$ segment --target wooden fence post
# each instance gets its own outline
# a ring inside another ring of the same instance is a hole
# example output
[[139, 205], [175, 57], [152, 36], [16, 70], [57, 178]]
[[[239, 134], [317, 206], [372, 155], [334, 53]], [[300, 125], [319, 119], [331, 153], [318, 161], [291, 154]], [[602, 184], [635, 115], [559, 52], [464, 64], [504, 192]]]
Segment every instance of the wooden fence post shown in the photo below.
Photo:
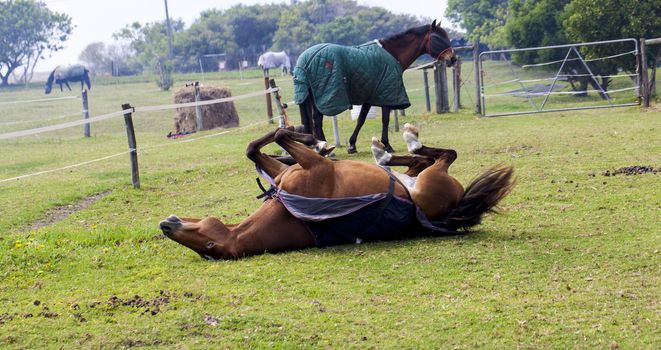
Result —
[[[196, 131], [200, 131], [204, 130], [204, 126], [202, 110], [200, 105], [196, 104], [195, 108], [196, 116]], [[200, 89], [199, 82], [195, 80], [194, 84], [195, 94], [195, 101], [197, 104], [200, 100]]]
[[[140, 183], [138, 165], [137, 153], [137, 149], [135, 135], [132, 118], [132, 113], [130, 112], [124, 114], [124, 119], [127, 133], [128, 143], [130, 154], [132, 183], [134, 188], [139, 189], [140, 187]], [[122, 110], [128, 110], [133, 108], [128, 104], [122, 104]]]
[[482, 114], [481, 91], [480, 75], [479, 52], [479, 42], [476, 42], [473, 47], [473, 62], [474, 78], [476, 95], [475, 110], [475, 114]]
[[[275, 100], [279, 115], [279, 128], [283, 128], [289, 125], [288, 120], [288, 116], [286, 111], [287, 105], [282, 103], [281, 97], [278, 90], [271, 93]], [[278, 87], [274, 79], [270, 79], [269, 82], [270, 87], [274, 89]]]
[[649, 83], [648, 71], [647, 58], [647, 51], [646, 42], [645, 38], [641, 38], [640, 41], [641, 48], [640, 63], [640, 84], [639, 82], [640, 89], [640, 93], [642, 97], [643, 107], [648, 108], [650, 105], [650, 101], [651, 93]]
[[460, 97], [461, 91], [461, 57], [457, 55], [457, 60], [455, 64], [452, 69], [453, 75], [452, 86], [453, 84], [453, 112], [458, 112], [461, 107]]
[[431, 108], [429, 90], [428, 76], [428, 72], [427, 68], [423, 68], [423, 76], [424, 88], [427, 112], [431, 112]]
[[[269, 123], [273, 124], [273, 114], [270, 94], [266, 94], [267, 117]], [[264, 83], [265, 89], [269, 89], [269, 69], [265, 69], [263, 70], [264, 76]]]
[[[83, 117], [85, 120], [89, 119], [88, 98], [87, 90], [85, 89], [81, 90], [82, 96], [82, 111]], [[90, 124], [91, 123], [87, 122], [84, 125], [84, 136], [86, 137], [90, 137]]]
[[443, 62], [437, 62], [434, 64], [435, 80], [436, 106], [436, 113], [439, 114], [445, 113], [449, 111], [448, 100], [447, 77], [447, 73]]

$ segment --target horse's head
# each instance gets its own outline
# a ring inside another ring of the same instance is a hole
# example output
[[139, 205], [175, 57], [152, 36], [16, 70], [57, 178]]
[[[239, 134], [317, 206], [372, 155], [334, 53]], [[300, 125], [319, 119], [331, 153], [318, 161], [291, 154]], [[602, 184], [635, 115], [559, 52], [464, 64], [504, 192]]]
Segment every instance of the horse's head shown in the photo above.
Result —
[[160, 228], [165, 236], [193, 250], [202, 257], [209, 260], [230, 259], [236, 256], [232, 254], [233, 248], [223, 242], [228, 242], [228, 237], [230, 233], [226, 226], [221, 223], [217, 218], [210, 217], [197, 221], [191, 221], [188, 219], [181, 219], [174, 215], [160, 222]]
[[430, 26], [429, 33], [429, 39], [427, 47], [427, 53], [438, 60], [444, 60], [447, 62], [447, 66], [450, 67], [455, 64], [457, 60], [455, 52], [451, 46], [451, 42], [448, 33], [436, 23], [435, 19]]
[[58, 68], [56, 67], [50, 74], [45, 85], [45, 94], [50, 94], [52, 90], [52, 85], [54, 80], [55, 74], [55, 73]]

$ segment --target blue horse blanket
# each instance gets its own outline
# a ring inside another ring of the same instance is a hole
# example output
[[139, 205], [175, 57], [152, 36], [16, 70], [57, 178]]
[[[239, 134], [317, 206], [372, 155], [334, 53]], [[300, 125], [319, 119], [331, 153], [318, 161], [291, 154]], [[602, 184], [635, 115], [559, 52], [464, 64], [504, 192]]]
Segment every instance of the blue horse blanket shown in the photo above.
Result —
[[374, 106], [389, 107], [393, 109], [402, 109], [409, 108], [410, 104], [402, 79], [403, 70], [399, 62], [375, 41], [358, 46], [351, 47], [325, 43], [313, 46], [304, 51], [298, 59], [294, 72], [295, 103], [301, 105], [308, 97], [311, 92], [316, 108], [324, 115], [334, 116], [356, 105], [367, 103]]
[[318, 247], [355, 243], [399, 239], [415, 236], [419, 232], [416, 217], [416, 207], [410, 200], [394, 196], [394, 185], [396, 180], [390, 171], [386, 170], [390, 176], [390, 180], [388, 192], [353, 197], [333, 198], [311, 198], [289, 193], [275, 186], [273, 179], [257, 167], [258, 173], [264, 178], [271, 183], [271, 189], [265, 192], [268, 197], [280, 201], [292, 215], [306, 224]]
[[271, 188], [257, 198], [267, 197], [280, 201], [292, 215], [306, 224], [318, 247], [365, 242], [390, 240], [429, 235], [455, 234], [459, 232], [443, 227], [448, 223], [440, 221], [430, 221], [420, 209], [408, 198], [401, 198], [394, 195], [394, 184], [397, 179], [387, 167], [383, 167], [390, 177], [388, 192], [353, 197], [333, 198], [311, 198], [289, 193], [276, 186], [274, 180], [257, 166], [257, 172], [271, 184]]

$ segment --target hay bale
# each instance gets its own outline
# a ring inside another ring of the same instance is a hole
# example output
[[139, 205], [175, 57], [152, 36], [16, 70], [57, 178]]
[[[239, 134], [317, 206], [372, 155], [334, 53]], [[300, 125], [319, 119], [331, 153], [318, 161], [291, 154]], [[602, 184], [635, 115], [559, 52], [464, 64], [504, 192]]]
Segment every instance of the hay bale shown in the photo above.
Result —
[[[203, 126], [204, 130], [222, 127], [226, 128], [239, 126], [239, 118], [233, 102], [229, 102], [200, 106], [203, 116]], [[175, 129], [176, 133], [181, 133], [197, 131], [195, 107], [187, 107], [185, 108], [176, 108], [177, 114], [174, 119]], [[219, 99], [233, 96], [228, 88], [211, 87], [200, 87], [200, 101]], [[195, 101], [195, 90], [193, 86], [180, 89], [175, 93], [174, 100], [175, 103], [186, 103]]]

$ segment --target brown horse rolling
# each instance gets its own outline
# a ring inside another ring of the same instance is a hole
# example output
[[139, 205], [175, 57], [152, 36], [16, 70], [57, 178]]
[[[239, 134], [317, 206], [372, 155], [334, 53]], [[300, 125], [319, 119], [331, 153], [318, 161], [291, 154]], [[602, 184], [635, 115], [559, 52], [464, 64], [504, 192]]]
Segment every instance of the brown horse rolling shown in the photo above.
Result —
[[[377, 139], [373, 143], [373, 152], [378, 164], [408, 166], [407, 174], [395, 174], [376, 164], [347, 160], [333, 161], [308, 148], [318, 142], [311, 135], [297, 132], [292, 127], [276, 130], [249, 144], [246, 154], [275, 186], [266, 192], [269, 196], [257, 211], [238, 225], [226, 225], [214, 217], [199, 219], [179, 218], [173, 215], [159, 223], [161, 230], [169, 238], [193, 250], [207, 260], [232, 259], [269, 252], [277, 252], [365, 241], [396, 239], [416, 236], [453, 233], [479, 224], [481, 217], [492, 209], [513, 187], [513, 170], [509, 167], [496, 167], [479, 176], [465, 191], [459, 182], [448, 174], [448, 168], [457, 157], [455, 150], [426, 147], [419, 143], [417, 129], [407, 124], [404, 133], [409, 149], [416, 154], [408, 156], [392, 156]], [[276, 142], [292, 156], [297, 163], [289, 166], [263, 153], [259, 149], [272, 142]], [[360, 202], [347, 205], [352, 200]], [[311, 214], [302, 211], [317, 211]], [[320, 202], [324, 205], [315, 208]]]

